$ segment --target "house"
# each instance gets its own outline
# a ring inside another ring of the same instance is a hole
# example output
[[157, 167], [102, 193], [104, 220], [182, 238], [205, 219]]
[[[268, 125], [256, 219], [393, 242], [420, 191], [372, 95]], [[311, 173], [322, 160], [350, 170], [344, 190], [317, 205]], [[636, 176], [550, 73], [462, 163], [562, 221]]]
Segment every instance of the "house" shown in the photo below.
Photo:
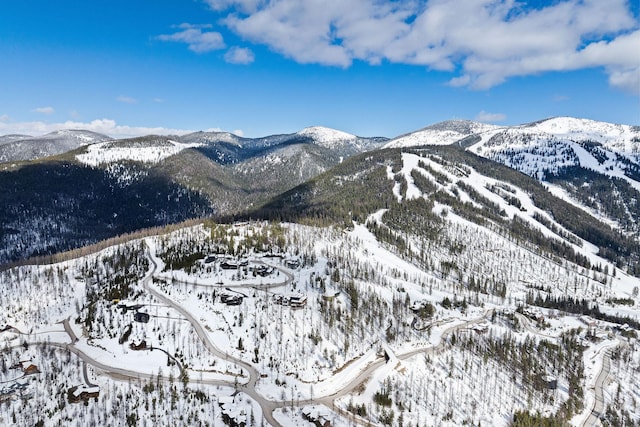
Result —
[[18, 380], [12, 384], [4, 387], [0, 388], [0, 401], [12, 400], [16, 400], [16, 395], [19, 391], [22, 398], [28, 397], [24, 391], [28, 386], [28, 382], [22, 382]]
[[11, 386], [12, 388], [16, 390], [25, 390], [28, 386], [29, 385], [28, 380], [21, 379], [17, 379]]
[[542, 323], [546, 320], [545, 319], [544, 315], [539, 310], [531, 309], [523, 309], [523, 314], [536, 321], [537, 322]]
[[246, 413], [244, 409], [238, 407], [235, 403], [233, 396], [218, 396], [218, 403], [221, 409], [223, 422], [228, 426], [237, 427], [245, 427], [247, 423], [247, 418]]
[[270, 252], [264, 254], [263, 257], [268, 258], [278, 258], [282, 259], [284, 257], [282, 254]]
[[98, 399], [100, 389], [99, 386], [90, 386], [92, 387], [84, 386], [76, 386], [71, 388], [68, 392], [68, 398], [70, 403], [77, 403], [81, 401], [85, 402], [93, 398]]
[[558, 389], [557, 388], [557, 378], [551, 375], [544, 375], [543, 380], [546, 385], [547, 389], [554, 390]]
[[289, 306], [293, 308], [297, 308], [304, 307], [307, 303], [307, 296], [303, 294], [299, 293], [292, 293], [284, 295], [280, 294], [275, 294], [273, 298], [275, 303], [280, 305]]
[[596, 328], [597, 324], [596, 320], [588, 316], [584, 315], [579, 318], [583, 323], [589, 327], [589, 329], [593, 329]]
[[240, 295], [233, 295], [224, 293], [220, 295], [220, 301], [225, 304], [231, 306], [235, 305], [239, 305], [243, 302], [243, 297]]
[[41, 373], [40, 372], [37, 366], [38, 365], [36, 365], [29, 361], [30, 362], [23, 362], [22, 367], [24, 374], [25, 375], [29, 375]]
[[318, 427], [331, 427], [331, 416], [328, 410], [313, 406], [311, 407], [305, 407], [302, 412], [302, 417], [307, 421], [314, 424]]
[[255, 266], [251, 267], [251, 271], [256, 275], [260, 275], [258, 276], [264, 277], [268, 276], [274, 272], [274, 268], [264, 265], [257, 265], [259, 266]]
[[289, 306], [296, 308], [304, 307], [307, 303], [307, 296], [299, 293], [295, 293], [297, 294], [293, 294], [289, 295]]
[[300, 259], [290, 258], [286, 260], [285, 259], [285, 264], [288, 268], [292, 269], [296, 269], [300, 267]]
[[239, 268], [248, 266], [248, 259], [245, 259], [245, 258], [237, 260], [229, 258], [226, 258], [222, 263], [221, 261], [220, 267], [225, 270], [234, 270]]
[[214, 255], [209, 255], [205, 257], [204, 262], [204, 263], [208, 264], [214, 262], [216, 260], [216, 256]]
[[147, 349], [147, 344], [145, 340], [140, 340], [142, 341], [133, 341], [129, 346], [130, 349], [136, 351], [143, 350]]
[[142, 312], [136, 312], [134, 315], [134, 321], [142, 323], [148, 323], [150, 318], [150, 316], [148, 313]]

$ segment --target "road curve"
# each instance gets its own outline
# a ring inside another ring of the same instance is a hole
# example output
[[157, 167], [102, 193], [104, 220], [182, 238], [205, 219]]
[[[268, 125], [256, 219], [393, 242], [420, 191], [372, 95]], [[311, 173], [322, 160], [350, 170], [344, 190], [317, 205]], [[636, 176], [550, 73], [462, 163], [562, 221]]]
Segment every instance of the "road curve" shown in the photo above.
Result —
[[[193, 287], [209, 289], [223, 288], [252, 288], [262, 290], [287, 286], [294, 281], [294, 275], [280, 266], [265, 263], [264, 261], [254, 260], [254, 264], [266, 265], [272, 267], [277, 270], [285, 276], [285, 279], [281, 282], [276, 282], [264, 284], [248, 283], [229, 283], [211, 284], [199, 283], [196, 279], [192, 282], [182, 280], [175, 278], [170, 278], [163, 276], [156, 276], [157, 279], [168, 280], [172, 283], [176, 283], [181, 285]], [[153, 274], [155, 276], [155, 268]]]
[[587, 418], [582, 422], [581, 426], [592, 426], [601, 425], [600, 416], [604, 415], [606, 407], [604, 400], [604, 384], [608, 377], [610, 370], [610, 358], [611, 356], [610, 351], [611, 347], [604, 349], [602, 357], [602, 363], [600, 371], [594, 383], [594, 398], [592, 410]]
[[[380, 357], [372, 363], [355, 378], [348, 383], [339, 390], [329, 396], [325, 396], [312, 400], [301, 400], [297, 402], [297, 406], [302, 406], [310, 404], [322, 404], [333, 409], [356, 422], [363, 425], [370, 425], [369, 420], [362, 420], [358, 417], [341, 409], [333, 406], [334, 401], [351, 393], [370, 377], [373, 372], [387, 363], [386, 358]], [[457, 331], [466, 328], [471, 325], [478, 323], [491, 317], [493, 309], [489, 309], [481, 317], [464, 322], [450, 327], [444, 330], [439, 343], [434, 346], [425, 347], [395, 355], [398, 360], [406, 360], [419, 354], [433, 354], [442, 349], [448, 336]], [[285, 406], [284, 402], [281, 406]]]
[[[175, 302], [172, 299], [157, 291], [149, 285], [158, 267], [153, 256], [151, 256], [150, 251], [147, 244], [147, 256], [153, 267], [152, 271], [143, 279], [143, 288], [163, 303], [171, 307], [187, 319], [192, 325], [205, 346], [212, 354], [230, 361], [236, 364], [248, 373], [249, 378], [247, 383], [243, 385], [243, 391], [258, 403], [261, 407], [265, 420], [270, 424], [274, 426], [280, 426], [273, 416], [273, 411], [276, 407], [273, 402], [266, 399], [256, 391], [255, 386], [260, 376], [258, 371], [251, 365], [240, 359], [230, 356], [216, 347], [203, 327], [191, 313]], [[227, 383], [226, 385], [232, 385]]]
[[[247, 394], [261, 406], [264, 419], [272, 426], [280, 426], [279, 422], [273, 417], [273, 410], [291, 405], [292, 401], [273, 401], [267, 399], [256, 391], [256, 384], [260, 378], [259, 372], [250, 364], [242, 360], [229, 355], [216, 347], [199, 321], [188, 311], [167, 296], [151, 287], [150, 284], [158, 267], [147, 244], [147, 255], [152, 265], [152, 269], [142, 280], [143, 287], [163, 304], [172, 307], [189, 321], [206, 347], [212, 354], [230, 361], [241, 367], [248, 376], [247, 382], [239, 386], [239, 390]], [[158, 380], [157, 375], [145, 373], [105, 364], [75, 346], [79, 340], [69, 323], [69, 318], [61, 322], [72, 343], [66, 344], [62, 343], [33, 341], [29, 344], [50, 346], [70, 351], [83, 361], [83, 375], [86, 383], [91, 386], [86, 369], [86, 364], [90, 364], [112, 379], [120, 381], [139, 380]], [[293, 402], [293, 406], [303, 406], [311, 404], [322, 404], [332, 409], [341, 415], [361, 425], [370, 425], [369, 421], [358, 417], [342, 409], [334, 406], [334, 401], [351, 393], [371, 376], [373, 372], [383, 366], [387, 362], [381, 356], [368, 366], [353, 379], [331, 395], [319, 397], [315, 399], [297, 400]], [[447, 336], [459, 330], [486, 319], [491, 314], [492, 310], [487, 310], [482, 317], [470, 320], [450, 327], [444, 330], [440, 341], [437, 345], [422, 348], [396, 355], [398, 360], [405, 360], [422, 353], [432, 354], [438, 351], [444, 346]], [[190, 378], [191, 383], [234, 387], [232, 381]], [[286, 271], [281, 270], [285, 275], [287, 284], [293, 280], [293, 276]], [[168, 378], [164, 377], [160, 381], [168, 382]], [[605, 375], [600, 384], [604, 382]]]
[[[291, 404], [291, 402], [281, 401], [270, 401], [256, 391], [255, 386], [260, 377], [259, 372], [250, 364], [240, 359], [230, 356], [215, 346], [202, 326], [193, 315], [171, 299], [149, 286], [150, 282], [158, 267], [147, 247], [147, 255], [154, 269], [143, 280], [143, 285], [147, 291], [163, 303], [173, 308], [186, 318], [193, 326], [197, 334], [211, 353], [219, 357], [229, 360], [243, 368], [248, 374], [249, 380], [242, 386], [242, 390], [258, 403], [261, 407], [265, 420], [274, 426], [280, 425], [275, 419], [272, 414], [274, 410]], [[369, 377], [374, 371], [386, 363], [385, 358], [379, 358], [371, 364], [355, 378], [333, 394], [314, 399], [300, 400], [294, 402], [294, 406], [301, 406], [320, 403], [331, 408], [335, 400], [350, 393]], [[481, 317], [453, 326], [443, 331], [442, 338], [438, 345], [414, 350], [397, 356], [398, 359], [404, 360], [425, 352], [432, 353], [438, 350], [444, 345], [446, 337], [457, 330], [462, 329], [486, 319], [490, 316], [493, 310], [487, 310]], [[288, 283], [293, 278], [290, 274], [281, 270], [286, 274]]]

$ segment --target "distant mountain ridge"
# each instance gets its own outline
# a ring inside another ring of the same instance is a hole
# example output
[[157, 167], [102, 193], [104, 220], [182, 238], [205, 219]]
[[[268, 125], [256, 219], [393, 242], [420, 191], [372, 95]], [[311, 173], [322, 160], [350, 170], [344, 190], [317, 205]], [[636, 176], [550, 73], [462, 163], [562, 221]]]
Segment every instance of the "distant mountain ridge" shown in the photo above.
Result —
[[39, 137], [35, 137], [24, 135], [7, 135], [0, 137], [0, 163], [20, 161], [30, 161], [61, 154], [77, 149], [85, 145], [112, 140], [109, 136], [85, 130], [60, 130]]
[[500, 127], [468, 120], [449, 120], [431, 125], [419, 130], [394, 138], [385, 145], [385, 148], [394, 148], [411, 147], [423, 145], [450, 145], [472, 135], [494, 130]]
[[[98, 240], [144, 228], [168, 224], [196, 217], [239, 213], [256, 207], [281, 193], [322, 173], [354, 154], [381, 147], [387, 138], [363, 138], [326, 128], [314, 127], [296, 133], [258, 138], [245, 138], [222, 132], [198, 132], [182, 136], [148, 136], [118, 139], [76, 131], [60, 132], [38, 138], [7, 137], [5, 146], [14, 148], [12, 160], [0, 165], [0, 259], [0, 263], [82, 246]], [[43, 149], [37, 152], [19, 150], [23, 141]]]
[[[480, 139], [469, 147], [472, 152], [498, 161], [541, 179], [548, 173], [554, 174], [566, 166], [579, 166], [591, 169], [610, 176], [625, 176], [634, 174], [635, 165], [640, 165], [640, 128], [566, 117], [558, 117], [520, 126], [494, 129], [477, 135]], [[509, 159], [519, 158], [523, 169], [514, 164], [509, 164]]]
[[[273, 204], [281, 195], [312, 182], [357, 155], [377, 153], [382, 146], [407, 150], [426, 145], [451, 146], [502, 164], [540, 180], [549, 191], [585, 212], [630, 235], [640, 234], [640, 127], [617, 125], [581, 119], [559, 117], [517, 126], [497, 126], [462, 120], [445, 121], [390, 140], [382, 137], [366, 138], [319, 126], [306, 128], [298, 132], [255, 138], [246, 138], [226, 132], [197, 132], [180, 136], [148, 136], [120, 139], [85, 131], [61, 131], [40, 137], [9, 135], [0, 138], [0, 154], [9, 152], [11, 160], [0, 162], [0, 263], [86, 244], [96, 239], [204, 215], [234, 217]], [[336, 186], [354, 177], [333, 178], [336, 191], [348, 201], [359, 196], [346, 193]], [[355, 202], [349, 208], [352, 215], [364, 207]], [[38, 195], [37, 203], [31, 195]]]

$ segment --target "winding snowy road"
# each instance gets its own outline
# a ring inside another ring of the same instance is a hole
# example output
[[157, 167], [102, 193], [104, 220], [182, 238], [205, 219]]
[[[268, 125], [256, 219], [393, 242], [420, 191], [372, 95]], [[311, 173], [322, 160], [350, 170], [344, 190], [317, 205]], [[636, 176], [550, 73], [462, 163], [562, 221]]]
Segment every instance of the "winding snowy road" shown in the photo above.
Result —
[[611, 349], [616, 347], [618, 345], [616, 344], [612, 346], [604, 348], [602, 352], [602, 364], [593, 386], [594, 392], [594, 397], [593, 406], [588, 416], [582, 421], [581, 426], [592, 426], [601, 425], [600, 417], [605, 414], [606, 407], [604, 399], [604, 387], [610, 371], [610, 367]]
[[[190, 382], [198, 384], [217, 385], [231, 387], [236, 386], [260, 405], [265, 420], [272, 426], [278, 426], [282, 425], [273, 417], [273, 410], [287, 406], [303, 406], [311, 404], [322, 404], [357, 423], [363, 425], [371, 424], [368, 420], [360, 419], [340, 408], [333, 406], [336, 400], [351, 393], [369, 379], [375, 371], [389, 362], [383, 357], [379, 357], [368, 365], [355, 377], [342, 386], [332, 394], [311, 399], [291, 401], [276, 401], [267, 399], [256, 390], [256, 385], [260, 379], [260, 374], [257, 369], [247, 362], [229, 355], [216, 346], [200, 322], [186, 309], [151, 285], [152, 280], [158, 269], [158, 265], [147, 244], [147, 256], [150, 261], [152, 268], [142, 280], [143, 287], [160, 302], [172, 308], [182, 315], [193, 327], [196, 333], [210, 353], [238, 365], [246, 376], [247, 381], [239, 385], [228, 381], [191, 378]], [[67, 319], [62, 322], [71, 342], [70, 344], [50, 343], [39, 343], [66, 349], [74, 353], [84, 362], [98, 369], [111, 378], [126, 381], [131, 379], [142, 380], [158, 379], [152, 374], [148, 374], [103, 363], [93, 358], [74, 345], [79, 341]], [[404, 353], [395, 355], [395, 360], [406, 360], [419, 354], [432, 354], [442, 349], [446, 341], [446, 337], [457, 331], [487, 319], [491, 314], [492, 310], [487, 310], [481, 317], [453, 325], [442, 332], [441, 338], [437, 345], [417, 349]], [[293, 276], [284, 270], [279, 270], [285, 274], [287, 284], [293, 280]], [[85, 381], [89, 384], [88, 377], [85, 371]], [[277, 286], [283, 286], [282, 282]]]

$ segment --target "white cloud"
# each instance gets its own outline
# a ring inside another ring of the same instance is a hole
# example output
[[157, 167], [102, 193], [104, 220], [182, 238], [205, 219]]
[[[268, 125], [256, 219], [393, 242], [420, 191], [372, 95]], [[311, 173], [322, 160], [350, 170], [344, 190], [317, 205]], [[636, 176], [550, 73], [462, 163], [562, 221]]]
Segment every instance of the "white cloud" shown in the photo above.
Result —
[[191, 51], [198, 53], [203, 53], [224, 48], [225, 44], [221, 34], [213, 31], [202, 31], [212, 26], [208, 25], [196, 25], [184, 23], [176, 27], [182, 30], [171, 34], [165, 34], [157, 36], [157, 39], [163, 41], [185, 43]]
[[[19, 133], [20, 134], [40, 135], [63, 129], [81, 129], [88, 130], [108, 135], [117, 138], [140, 136], [152, 134], [163, 135], [182, 135], [192, 132], [192, 130], [167, 128], [161, 127], [152, 127], [119, 125], [114, 120], [108, 119], [99, 119], [88, 122], [69, 121], [56, 123], [48, 123], [40, 121], [26, 122], [10, 122], [8, 117], [6, 116], [0, 116], [0, 135]], [[2, 119], [6, 117], [7, 121]]]
[[506, 115], [501, 113], [492, 113], [482, 110], [476, 115], [475, 120], [476, 121], [488, 123], [502, 122], [502, 121], [506, 120]]
[[181, 24], [173, 26], [173, 28], [177, 28], [185, 30], [186, 29], [209, 29], [213, 28], [213, 25], [209, 24], [199, 24], [181, 23]]
[[134, 104], [138, 102], [138, 100], [132, 97], [121, 95], [116, 98], [116, 100], [119, 102], [130, 104]]
[[609, 75], [609, 82], [612, 86], [617, 87], [623, 90], [634, 94], [640, 97], [640, 66], [639, 68], [624, 70], [610, 70]]
[[602, 66], [608, 74], [611, 85], [636, 92], [640, 91], [636, 83], [640, 72], [640, 56], [631, 54], [640, 44], [638, 30], [640, 24], [631, 12], [628, 0], [558, 0], [536, 9], [514, 0], [397, 0], [392, 2], [375, 0], [206, 0], [211, 8], [223, 14], [222, 23], [244, 39], [269, 46], [273, 50], [298, 62], [347, 67], [356, 59], [376, 64], [382, 61], [425, 66], [458, 74], [450, 80], [450, 85], [484, 89], [500, 84], [510, 77]]
[[164, 103], [164, 99], [156, 97], [157, 98], [153, 98], [153, 102], [158, 103]]
[[74, 119], [77, 119], [81, 116], [80, 115], [77, 110], [72, 110], [69, 112], [69, 116]]
[[254, 54], [250, 49], [246, 48], [236, 47], [232, 47], [225, 53], [224, 58], [226, 62], [234, 64], [249, 64], [254, 62], [255, 58]]
[[50, 106], [45, 106], [47, 107], [39, 107], [32, 110], [34, 112], [35, 112], [48, 115], [52, 114], [56, 111], [55, 110], [54, 108]]
[[0, 122], [9, 122], [11, 120], [10, 116], [9, 116], [5, 114], [1, 115], [0, 116]]
[[226, 9], [230, 7], [238, 7], [240, 11], [245, 12], [252, 12], [256, 11], [258, 6], [264, 3], [264, 0], [205, 0], [210, 5], [212, 9], [217, 10], [222, 10]]
[[576, 62], [585, 66], [592, 66], [603, 65], [609, 75], [609, 82], [613, 86], [640, 96], [640, 55], [636, 54], [640, 44], [640, 29], [628, 34], [622, 35], [611, 41], [602, 41], [591, 44], [576, 54]]

